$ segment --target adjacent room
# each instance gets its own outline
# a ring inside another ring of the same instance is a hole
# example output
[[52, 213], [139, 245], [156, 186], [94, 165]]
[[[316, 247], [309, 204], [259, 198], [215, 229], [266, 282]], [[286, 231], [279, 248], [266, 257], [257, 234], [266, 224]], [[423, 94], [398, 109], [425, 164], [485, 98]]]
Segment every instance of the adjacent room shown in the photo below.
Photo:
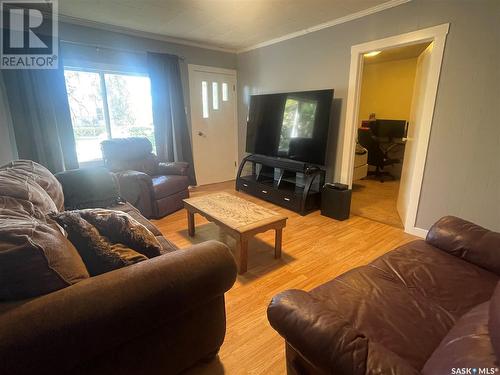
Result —
[[[428, 42], [364, 53], [363, 58], [363, 68], [358, 116], [358, 125], [356, 147], [354, 159], [353, 182], [352, 213], [398, 227], [402, 227], [401, 212], [405, 209], [398, 208], [400, 186], [403, 179], [403, 190], [408, 188], [408, 180], [412, 179], [413, 161], [410, 156], [405, 160], [406, 153], [411, 154], [414, 137], [408, 134], [416, 134], [422, 120], [419, 110], [423, 102], [424, 90], [419, 89], [425, 82], [428, 72], [423, 70], [424, 65], [432, 52], [432, 48]], [[410, 144], [407, 151], [406, 145], [409, 140]], [[406, 195], [404, 190], [400, 196]]]
[[497, 111], [500, 94], [500, 3], [496, 0], [140, 0], [1, 0], [0, 11], [0, 374], [240, 375], [496, 374], [500, 369], [500, 133]]

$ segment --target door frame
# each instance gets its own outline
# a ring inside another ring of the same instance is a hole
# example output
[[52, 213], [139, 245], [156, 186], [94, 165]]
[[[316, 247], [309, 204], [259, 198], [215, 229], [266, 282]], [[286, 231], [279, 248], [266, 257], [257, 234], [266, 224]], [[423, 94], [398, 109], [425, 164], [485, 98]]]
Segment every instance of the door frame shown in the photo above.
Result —
[[415, 166], [410, 181], [410, 193], [409, 204], [405, 218], [402, 218], [405, 232], [421, 237], [425, 237], [428, 231], [416, 226], [416, 219], [420, 197], [430, 135], [445, 45], [447, 35], [449, 28], [449, 22], [440, 25], [355, 45], [351, 46], [351, 56], [346, 114], [341, 161], [340, 181], [352, 187], [356, 132], [358, 122], [363, 66], [363, 54], [375, 50], [381, 50], [426, 42], [433, 42], [428, 79], [427, 93], [424, 97], [422, 120], [418, 134], [418, 141], [415, 146], [416, 150]]
[[[234, 159], [236, 164], [234, 171], [235, 173], [234, 178], [236, 178], [236, 174], [238, 166], [239, 159], [238, 144], [239, 140], [238, 133], [238, 114], [237, 79], [237, 70], [208, 66], [192, 64], [188, 64], [188, 72], [190, 107], [191, 129], [191, 144], [194, 145], [193, 140], [193, 116], [191, 100], [191, 96], [194, 90], [194, 86], [192, 78], [194, 72], [201, 72], [218, 74], [222, 74], [230, 76], [234, 78], [234, 86], [233, 90], [234, 96], [234, 109], [233, 118], [235, 138], [234, 140], [235, 144], [235, 154]], [[193, 148], [193, 158], [194, 156], [194, 146]]]

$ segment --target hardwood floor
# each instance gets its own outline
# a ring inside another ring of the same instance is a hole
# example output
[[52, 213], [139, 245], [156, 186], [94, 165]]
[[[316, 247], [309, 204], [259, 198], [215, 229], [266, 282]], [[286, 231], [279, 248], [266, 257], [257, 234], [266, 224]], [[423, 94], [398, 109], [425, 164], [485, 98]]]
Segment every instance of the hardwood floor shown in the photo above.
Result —
[[403, 228], [402, 222], [397, 211], [397, 200], [399, 188], [399, 180], [381, 182], [373, 179], [357, 180], [353, 185], [351, 209], [352, 214], [400, 228]]
[[[220, 351], [218, 358], [207, 364], [200, 365], [188, 371], [188, 375], [201, 374], [285, 374], [284, 346], [282, 338], [271, 328], [267, 320], [266, 309], [272, 297], [281, 291], [293, 288], [309, 290], [353, 268], [367, 263], [386, 252], [397, 246], [415, 239], [398, 228], [354, 215], [348, 220], [340, 222], [320, 215], [319, 211], [303, 216], [234, 190], [234, 181], [195, 188], [191, 192], [191, 196], [197, 196], [218, 191], [227, 191], [285, 215], [289, 218], [283, 233], [283, 254], [281, 259], [274, 259], [274, 230], [257, 235], [249, 244], [248, 271], [243, 275], [239, 275], [233, 288], [226, 294], [227, 332], [225, 341]], [[181, 248], [210, 239], [217, 239], [225, 242], [234, 250], [234, 242], [231, 238], [220, 233], [216, 225], [196, 215], [196, 237], [190, 238], [187, 232], [187, 215], [184, 209], [154, 222], [166, 237]]]

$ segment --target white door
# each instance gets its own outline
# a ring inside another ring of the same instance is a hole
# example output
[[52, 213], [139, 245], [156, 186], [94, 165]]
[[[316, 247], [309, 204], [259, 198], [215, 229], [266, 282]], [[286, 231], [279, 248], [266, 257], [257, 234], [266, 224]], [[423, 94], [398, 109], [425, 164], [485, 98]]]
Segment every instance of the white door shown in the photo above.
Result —
[[416, 158], [417, 144], [419, 140], [419, 131], [421, 128], [422, 115], [427, 91], [431, 56], [433, 44], [431, 43], [420, 55], [417, 60], [417, 64], [415, 80], [407, 138], [404, 155], [397, 205], [397, 210], [399, 215], [403, 222], [405, 228], [412, 226], [415, 223], [406, 223], [408, 209], [412, 195], [411, 189], [412, 187], [411, 179], [414, 173], [414, 170]]
[[236, 96], [236, 71], [193, 65], [189, 65], [189, 76], [193, 153], [197, 181], [198, 185], [202, 185], [231, 180], [235, 178], [237, 163], [237, 129]]

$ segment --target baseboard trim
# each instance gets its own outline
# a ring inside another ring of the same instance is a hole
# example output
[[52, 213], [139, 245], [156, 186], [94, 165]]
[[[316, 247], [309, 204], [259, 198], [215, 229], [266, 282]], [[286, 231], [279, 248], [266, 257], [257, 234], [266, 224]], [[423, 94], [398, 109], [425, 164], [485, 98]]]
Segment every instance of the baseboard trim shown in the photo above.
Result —
[[417, 236], [421, 238], [425, 238], [427, 236], [428, 230], [423, 229], [416, 227], [411, 227], [404, 231], [407, 233]]

